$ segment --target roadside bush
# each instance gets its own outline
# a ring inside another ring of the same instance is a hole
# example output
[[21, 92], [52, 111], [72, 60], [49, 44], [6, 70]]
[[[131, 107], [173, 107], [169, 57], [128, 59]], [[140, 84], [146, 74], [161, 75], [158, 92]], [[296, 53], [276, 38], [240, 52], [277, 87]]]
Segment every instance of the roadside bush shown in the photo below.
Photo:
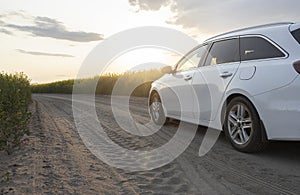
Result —
[[29, 131], [27, 127], [29, 121], [30, 115], [28, 111], [28, 106], [31, 101], [31, 97], [30, 84], [28, 77], [22, 73], [10, 74], [0, 73], [0, 150], [5, 150], [9, 155], [12, 151], [12, 149], [19, 146], [21, 142], [21, 138], [26, 134], [28, 135]]

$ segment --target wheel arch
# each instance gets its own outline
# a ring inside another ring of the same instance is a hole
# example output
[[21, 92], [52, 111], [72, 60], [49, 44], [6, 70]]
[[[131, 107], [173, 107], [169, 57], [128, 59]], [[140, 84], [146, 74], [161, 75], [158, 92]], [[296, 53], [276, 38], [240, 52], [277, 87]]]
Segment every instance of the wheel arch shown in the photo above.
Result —
[[156, 89], [152, 89], [150, 93], [149, 94], [148, 101], [148, 105], [150, 105], [151, 101], [151, 99], [152, 95], [156, 93], [157, 94], [158, 94], [160, 98], [160, 95]]
[[223, 103], [221, 110], [221, 125], [224, 129], [224, 125], [225, 117], [226, 107], [234, 98], [238, 97], [242, 97], [249, 101], [251, 103], [259, 117], [261, 126], [262, 134], [262, 141], [264, 141], [268, 140], [267, 131], [266, 131], [264, 123], [257, 109], [257, 107], [253, 101], [252, 102], [251, 98], [243, 93], [236, 92], [227, 96]]
[[252, 103], [247, 96], [241, 93], [233, 93], [229, 95], [228, 95], [224, 101], [222, 106], [221, 113], [221, 119], [220, 117], [222, 126], [223, 127], [225, 119], [225, 114], [227, 105], [235, 98], [238, 97], [243, 97], [247, 99]]

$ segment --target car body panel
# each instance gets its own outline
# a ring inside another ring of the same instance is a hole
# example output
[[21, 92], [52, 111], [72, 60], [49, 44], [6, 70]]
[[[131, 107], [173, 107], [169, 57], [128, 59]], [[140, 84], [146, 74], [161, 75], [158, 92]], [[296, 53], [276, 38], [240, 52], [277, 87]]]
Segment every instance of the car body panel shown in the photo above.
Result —
[[[235, 62], [233, 63], [221, 64], [219, 65], [205, 66], [198, 68], [195, 74], [193, 79], [192, 86], [195, 91], [196, 95], [194, 98], [194, 102], [198, 102], [198, 106], [194, 105], [194, 112], [200, 116], [200, 120], [206, 120], [211, 121], [215, 119], [218, 112], [218, 108], [220, 107], [223, 97], [228, 85], [235, 74], [241, 62]], [[227, 74], [227, 77], [222, 77], [222, 74]]]
[[256, 103], [256, 107], [265, 126], [268, 139], [273, 140], [299, 140], [300, 136], [300, 102], [299, 104], [300, 96], [300, 78], [299, 76], [289, 85], [276, 90], [270, 91], [266, 93], [255, 96], [253, 98]]
[[[194, 105], [193, 98], [190, 94], [192, 94], [191, 79], [186, 81], [186, 77], [190, 77], [192, 78], [194, 74], [194, 71], [190, 70], [191, 71], [180, 72], [172, 74], [169, 74], [165, 75], [160, 84], [161, 85], [160, 92], [162, 102], [164, 102], [165, 109], [167, 109], [168, 114], [174, 116], [181, 116], [184, 118], [193, 118], [193, 109]], [[184, 101], [178, 101], [180, 100], [186, 100]]]
[[[169, 97], [162, 97], [162, 103], [168, 105], [165, 111], [166, 116], [216, 129], [222, 130], [222, 119], [228, 98], [233, 96], [244, 96], [251, 102], [256, 109], [260, 118], [264, 125], [266, 131], [267, 139], [272, 140], [300, 140], [300, 76], [293, 67], [293, 63], [300, 60], [300, 45], [289, 32], [300, 28], [300, 24], [283, 23], [283, 24], [264, 26], [245, 29], [228, 33], [214, 37], [204, 42], [204, 44], [210, 44], [217, 41], [234, 37], [255, 36], [263, 37], [272, 43], [284, 53], [284, 57], [268, 59], [242, 61], [240, 62], [199, 67], [186, 73], [180, 73], [183, 79], [184, 74], [192, 74], [193, 79], [188, 82], [179, 81], [183, 85], [175, 84], [181, 86], [175, 90], [179, 94], [180, 100], [184, 100], [183, 105], [187, 112], [181, 116], [175, 113], [169, 112], [170, 107], [175, 106], [171, 102], [175, 100]], [[165, 91], [172, 90], [172, 84], [167, 80], [178, 74], [169, 74], [152, 83], [151, 91], [156, 91], [162, 96], [166, 95]], [[219, 76], [226, 71], [232, 75], [225, 78]], [[188, 112], [192, 109], [193, 114]]]

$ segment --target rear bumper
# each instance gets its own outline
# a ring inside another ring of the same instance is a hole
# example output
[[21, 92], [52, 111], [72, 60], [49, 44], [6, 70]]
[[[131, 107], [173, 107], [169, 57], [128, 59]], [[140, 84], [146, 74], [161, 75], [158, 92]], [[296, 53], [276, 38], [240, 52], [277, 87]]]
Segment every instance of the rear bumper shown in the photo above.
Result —
[[258, 95], [253, 97], [259, 114], [265, 126], [268, 139], [271, 140], [300, 140], [300, 76], [297, 76], [296, 78], [290, 85]]

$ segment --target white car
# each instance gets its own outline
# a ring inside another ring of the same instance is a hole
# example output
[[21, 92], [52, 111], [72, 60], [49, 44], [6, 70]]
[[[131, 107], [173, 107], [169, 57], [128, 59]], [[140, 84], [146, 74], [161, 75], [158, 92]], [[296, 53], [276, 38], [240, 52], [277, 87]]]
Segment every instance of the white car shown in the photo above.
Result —
[[277, 23], [243, 29], [219, 35], [208, 40], [188, 53], [176, 64], [175, 68], [168, 66], [163, 68], [164, 76], [152, 83], [149, 99], [149, 110], [152, 120], [157, 124], [164, 124], [168, 117], [217, 129], [224, 130], [231, 143], [237, 150], [245, 152], [253, 152], [261, 150], [266, 144], [268, 140], [300, 140], [300, 23]]

